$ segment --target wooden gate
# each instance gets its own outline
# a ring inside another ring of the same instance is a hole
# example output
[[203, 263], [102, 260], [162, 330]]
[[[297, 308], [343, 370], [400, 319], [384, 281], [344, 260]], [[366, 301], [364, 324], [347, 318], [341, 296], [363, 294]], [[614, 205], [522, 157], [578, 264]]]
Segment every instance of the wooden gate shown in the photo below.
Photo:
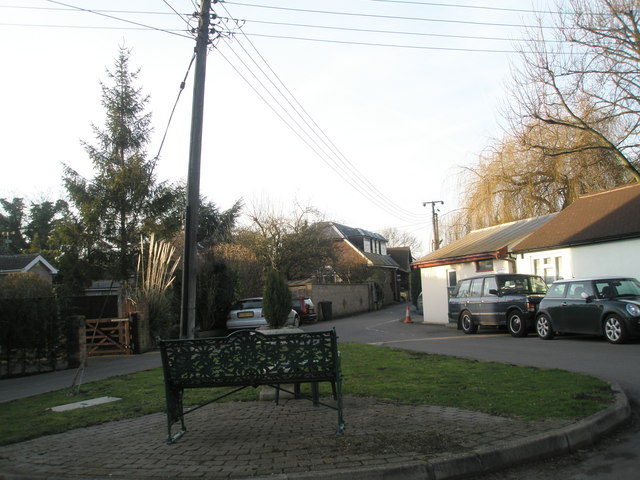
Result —
[[86, 339], [87, 355], [131, 354], [133, 353], [132, 348], [132, 332], [130, 318], [110, 318], [108, 319], [86, 319]]

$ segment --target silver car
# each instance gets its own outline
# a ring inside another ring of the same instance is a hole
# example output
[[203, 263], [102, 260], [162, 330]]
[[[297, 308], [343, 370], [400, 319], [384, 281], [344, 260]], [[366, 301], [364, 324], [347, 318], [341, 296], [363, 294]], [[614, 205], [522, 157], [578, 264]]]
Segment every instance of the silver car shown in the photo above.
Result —
[[[229, 314], [227, 321], [227, 329], [231, 330], [242, 329], [252, 329], [269, 326], [263, 314], [263, 297], [254, 297], [249, 298], [241, 299], [233, 305], [232, 309]], [[292, 309], [284, 326], [289, 326], [298, 327], [300, 322], [299, 316], [296, 311]]]

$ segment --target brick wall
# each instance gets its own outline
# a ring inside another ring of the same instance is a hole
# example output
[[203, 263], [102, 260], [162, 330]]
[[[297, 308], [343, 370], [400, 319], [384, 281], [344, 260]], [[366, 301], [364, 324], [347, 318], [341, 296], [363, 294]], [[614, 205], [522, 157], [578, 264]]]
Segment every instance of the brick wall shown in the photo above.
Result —
[[334, 318], [369, 311], [375, 309], [373, 287], [372, 283], [360, 283], [356, 284], [308, 284], [290, 287], [293, 297], [299, 296], [311, 298], [321, 319], [321, 314], [319, 302], [332, 302], [332, 314]]

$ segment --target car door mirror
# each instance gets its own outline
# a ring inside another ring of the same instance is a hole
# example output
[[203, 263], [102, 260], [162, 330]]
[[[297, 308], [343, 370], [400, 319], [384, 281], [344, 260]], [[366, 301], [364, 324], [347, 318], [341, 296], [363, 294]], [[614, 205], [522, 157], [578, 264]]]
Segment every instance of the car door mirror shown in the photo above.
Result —
[[585, 300], [587, 303], [591, 301], [593, 298], [593, 296], [588, 294], [589, 293], [583, 292], [581, 294], [581, 298]]
[[489, 294], [495, 295], [499, 296], [500, 294], [500, 292], [498, 290], [494, 289], [490, 289], [489, 292]]

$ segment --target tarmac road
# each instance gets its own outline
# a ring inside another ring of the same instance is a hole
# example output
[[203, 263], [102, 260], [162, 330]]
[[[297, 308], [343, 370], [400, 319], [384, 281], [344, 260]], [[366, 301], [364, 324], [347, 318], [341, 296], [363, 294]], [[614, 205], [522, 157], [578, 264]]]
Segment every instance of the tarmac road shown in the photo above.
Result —
[[[627, 395], [632, 405], [633, 415], [625, 428], [606, 438], [594, 447], [554, 460], [478, 477], [483, 480], [635, 480], [640, 478], [640, 370], [638, 364], [640, 345], [638, 341], [624, 345], [613, 345], [599, 338], [580, 336], [559, 337], [551, 341], [542, 341], [531, 334], [525, 338], [513, 338], [504, 331], [493, 329], [481, 330], [477, 335], [467, 335], [455, 329], [422, 324], [422, 316], [411, 311], [412, 323], [408, 324], [388, 317], [403, 318], [405, 313], [404, 305], [397, 305], [378, 312], [320, 323], [308, 328], [325, 329], [335, 327], [341, 342], [349, 341], [367, 343], [481, 360], [549, 368], [556, 368], [590, 374], [619, 384]], [[386, 315], [390, 309], [395, 311], [394, 315]]]

